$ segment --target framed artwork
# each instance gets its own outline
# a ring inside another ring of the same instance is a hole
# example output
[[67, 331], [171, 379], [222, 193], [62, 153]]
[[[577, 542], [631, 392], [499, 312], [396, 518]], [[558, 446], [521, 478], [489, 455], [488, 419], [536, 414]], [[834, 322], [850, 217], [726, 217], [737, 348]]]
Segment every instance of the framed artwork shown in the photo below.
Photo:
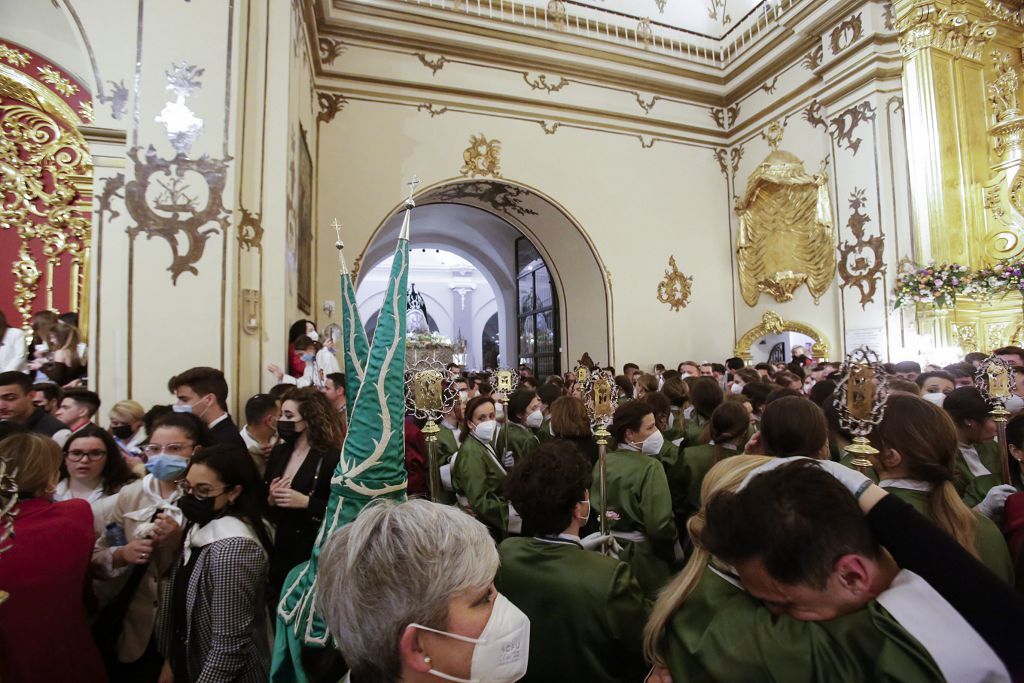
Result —
[[296, 249], [297, 253], [297, 307], [308, 315], [312, 313], [312, 258], [313, 240], [312, 231], [313, 209], [313, 164], [306, 138], [306, 133], [300, 126], [301, 140], [299, 147], [298, 229]]

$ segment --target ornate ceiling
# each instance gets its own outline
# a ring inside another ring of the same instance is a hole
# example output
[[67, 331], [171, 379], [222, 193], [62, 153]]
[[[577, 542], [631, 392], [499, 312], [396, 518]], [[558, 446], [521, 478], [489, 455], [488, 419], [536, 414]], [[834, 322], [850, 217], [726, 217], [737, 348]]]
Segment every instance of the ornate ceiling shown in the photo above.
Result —
[[663, 24], [674, 28], [715, 38], [721, 38], [733, 27], [754, 11], [763, 11], [761, 6], [772, 4], [767, 0], [565, 0], [569, 12], [574, 14], [574, 9], [592, 8], [602, 14], [618, 13], [634, 20], [649, 18], [653, 24]]

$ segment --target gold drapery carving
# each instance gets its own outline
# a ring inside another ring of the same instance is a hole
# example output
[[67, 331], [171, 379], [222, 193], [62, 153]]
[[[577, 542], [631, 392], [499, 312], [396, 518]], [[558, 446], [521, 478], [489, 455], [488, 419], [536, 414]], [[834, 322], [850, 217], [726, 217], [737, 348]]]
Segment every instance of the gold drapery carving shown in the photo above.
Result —
[[[82, 289], [82, 282], [90, 239], [89, 205], [82, 199], [90, 193], [92, 167], [91, 159], [77, 130], [64, 126], [44, 110], [22, 104], [0, 105], [0, 197], [0, 228], [15, 230], [20, 240], [18, 258], [10, 266], [15, 278], [15, 305], [27, 330], [42, 274], [30, 247], [37, 242], [45, 259], [47, 291], [46, 308], [53, 308], [53, 274], [66, 253], [71, 258], [71, 309], [77, 311]], [[13, 88], [7, 87], [2, 92], [11, 92]]]
[[906, 4], [905, 9], [897, 14], [895, 26], [900, 33], [899, 42], [902, 53], [907, 54], [923, 48], [936, 48], [969, 60], [980, 60], [983, 48], [996, 36], [996, 22], [980, 20], [965, 12], [952, 8], [948, 9], [933, 0]]
[[830, 199], [827, 188], [828, 177], [823, 166], [819, 174], [813, 176], [806, 174], [803, 162], [792, 154], [778, 149], [782, 136], [782, 124], [774, 123], [766, 133], [772, 151], [749, 178], [745, 195], [736, 206], [740, 224], [737, 250], [741, 295], [749, 306], [755, 306], [761, 293], [768, 293], [780, 302], [790, 301], [799, 285], [806, 284], [816, 304], [832, 283], [836, 270], [835, 239]]
[[762, 337], [788, 331], [803, 334], [813, 339], [812, 353], [817, 359], [828, 358], [829, 350], [829, 343], [823, 334], [815, 328], [805, 323], [784, 320], [778, 313], [770, 310], [764, 313], [760, 324], [747, 331], [735, 344], [733, 355], [748, 361], [753, 357], [750, 351], [752, 345]]

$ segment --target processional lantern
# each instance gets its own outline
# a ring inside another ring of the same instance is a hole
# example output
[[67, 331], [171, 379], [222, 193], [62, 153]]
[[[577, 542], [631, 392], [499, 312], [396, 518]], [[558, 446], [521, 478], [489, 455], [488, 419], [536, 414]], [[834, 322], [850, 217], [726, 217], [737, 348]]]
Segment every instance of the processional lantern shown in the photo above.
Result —
[[845, 451], [853, 456], [851, 463], [860, 470], [865, 471], [873, 468], [868, 456], [877, 454], [878, 450], [871, 445], [867, 437], [883, 420], [889, 393], [888, 376], [881, 364], [877, 353], [865, 346], [857, 349], [847, 356], [835, 394], [835, 405], [840, 426], [855, 437]]

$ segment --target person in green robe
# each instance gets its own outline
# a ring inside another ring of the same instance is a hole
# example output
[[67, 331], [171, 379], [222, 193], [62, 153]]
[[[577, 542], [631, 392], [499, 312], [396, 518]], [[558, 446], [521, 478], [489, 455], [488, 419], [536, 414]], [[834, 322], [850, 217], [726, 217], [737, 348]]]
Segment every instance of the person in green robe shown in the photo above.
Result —
[[619, 558], [629, 563], [635, 576], [647, 595], [653, 597], [668, 580], [676, 557], [680, 556], [670, 491], [664, 469], [655, 457], [661, 450], [664, 438], [657, 429], [654, 416], [647, 404], [641, 401], [633, 400], [617, 408], [610, 429], [615, 446], [606, 456], [606, 501], [601, 498], [600, 475], [600, 461], [595, 465], [591, 499], [596, 510], [605, 517], [609, 529], [621, 548]]
[[941, 408], [921, 398], [907, 394], [892, 394], [888, 400], [883, 421], [873, 430], [870, 440], [879, 453], [869, 456], [880, 480], [880, 486], [908, 503], [951, 535], [969, 552], [976, 556], [991, 570], [1010, 584], [1014, 582], [1013, 564], [1005, 541], [994, 521], [967, 507], [952, 484], [956, 476], [955, 463], [958, 452], [957, 431], [951, 419]]
[[[458, 451], [460, 443], [461, 418], [463, 405], [460, 401], [456, 400], [453, 408], [442, 417], [438, 424], [440, 430], [437, 434], [437, 464], [443, 473], [447, 465], [450, 473], [450, 462], [452, 457]], [[454, 491], [448, 490], [443, 485], [437, 502], [452, 505], [457, 503]]]
[[508, 397], [506, 422], [500, 429], [495, 441], [499, 451], [503, 455], [502, 464], [508, 469], [539, 445], [539, 441], [534, 432], [534, 428], [539, 428], [543, 420], [540, 402], [535, 391], [528, 389], [517, 389]]
[[642, 680], [647, 669], [641, 650], [641, 636], [650, 605], [627, 563], [584, 548], [579, 535], [590, 514], [589, 490], [592, 480], [591, 466], [571, 443], [555, 440], [537, 449], [513, 467], [505, 484], [508, 498], [535, 536], [508, 538], [499, 545], [500, 566], [494, 586], [531, 619], [529, 667], [521, 683], [557, 681], [580, 681], [612, 683]]
[[706, 428], [713, 412], [724, 400], [724, 393], [718, 382], [710, 377], [700, 377], [693, 382], [689, 392], [690, 401], [693, 407], [693, 411], [686, 423], [683, 442], [686, 447], [707, 443]]
[[506, 476], [506, 469], [499, 460], [493, 445], [497, 430], [494, 400], [486, 396], [476, 396], [468, 402], [465, 409], [466, 422], [462, 430], [461, 445], [451, 462], [452, 480], [459, 506], [486, 525], [496, 540], [504, 538], [508, 530], [509, 522], [508, 504], [502, 492]]
[[564, 387], [553, 382], [549, 382], [540, 386], [537, 390], [537, 395], [540, 400], [540, 407], [543, 419], [539, 427], [533, 430], [540, 443], [553, 439], [553, 433], [551, 427], [551, 408], [555, 401], [564, 395]]
[[[687, 527], [696, 549], [686, 567], [659, 597], [645, 631], [645, 652], [659, 676], [666, 670], [674, 681], [886, 681], [917, 682], [949, 680], [1004, 680], [1005, 667], [984, 641], [943, 598], [917, 575], [902, 571], [874, 542], [857, 502], [845, 486], [815, 466], [790, 466], [751, 478], [752, 473], [770, 461], [761, 456], [740, 455], [718, 463], [705, 478], [702, 498], [705, 504]], [[943, 634], [943, 651], [930, 651], [924, 643], [936, 644], [935, 632]], [[915, 618], [918, 606], [942, 618]], [[719, 496], [720, 492], [742, 489], [743, 495]]]
[[684, 413], [688, 399], [688, 388], [686, 384], [680, 377], [676, 376], [665, 380], [661, 391], [669, 401], [671, 406], [667, 425], [663, 432], [665, 439], [672, 442], [678, 447], [685, 436], [686, 421]]
[[[701, 507], [700, 489], [705, 476], [712, 466], [724, 458], [741, 453], [746, 440], [746, 435], [750, 425], [750, 415], [742, 404], [730, 400], [719, 405], [712, 414], [709, 424], [711, 440], [706, 444], [687, 447], [682, 453], [682, 473], [677, 485], [684, 501], [679, 511], [684, 518], [681, 524], [677, 515], [677, 522], [681, 529], [686, 519]], [[670, 486], [677, 483], [670, 481]], [[677, 491], [673, 491], [674, 498]]]
[[973, 387], [961, 387], [948, 394], [943, 403], [944, 410], [949, 414], [956, 426], [959, 443], [959, 451], [956, 462], [956, 468], [959, 474], [957, 488], [965, 503], [994, 519], [999, 517], [1008, 494], [1002, 496], [998, 487], [1009, 483], [1004, 480], [1000, 449], [994, 440], [996, 433], [995, 423], [990, 413], [991, 408], [982, 396], [979, 390]]

